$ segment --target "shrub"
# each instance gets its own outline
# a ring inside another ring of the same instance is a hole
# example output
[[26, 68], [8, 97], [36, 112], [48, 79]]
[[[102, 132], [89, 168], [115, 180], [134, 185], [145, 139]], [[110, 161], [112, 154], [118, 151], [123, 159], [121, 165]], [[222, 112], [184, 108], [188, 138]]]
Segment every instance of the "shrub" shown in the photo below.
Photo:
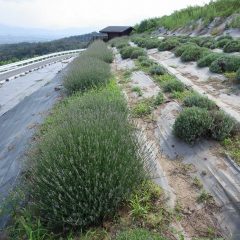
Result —
[[158, 47], [160, 43], [160, 41], [156, 39], [151, 39], [147, 41], [146, 42], [145, 47], [148, 49], [158, 48]]
[[201, 108], [205, 108], [209, 110], [216, 108], [216, 104], [211, 100], [206, 97], [199, 95], [201, 94], [194, 93], [191, 95], [186, 97], [183, 102], [185, 106], [189, 107], [193, 107], [193, 106]]
[[236, 80], [239, 81], [240, 81], [240, 67], [236, 73]]
[[235, 127], [235, 121], [228, 115], [222, 111], [215, 111], [211, 113], [213, 118], [213, 124], [211, 130], [211, 134], [213, 138], [219, 141], [221, 141], [230, 136], [231, 134], [231, 133]]
[[146, 55], [146, 51], [145, 53], [144, 49], [138, 48], [134, 48], [134, 50], [132, 52], [130, 57], [132, 58], [130, 59], [136, 59], [140, 56], [145, 56]]
[[157, 106], [163, 103], [164, 101], [164, 96], [162, 92], [160, 91], [157, 95], [154, 100], [154, 105]]
[[137, 60], [140, 62], [145, 61], [151, 60], [146, 56], [139, 56]]
[[122, 47], [124, 48], [120, 49], [120, 53], [123, 59], [126, 59], [131, 57], [131, 55], [135, 49], [135, 47], [128, 46], [126, 47]]
[[149, 60], [146, 61], [142, 61], [141, 64], [140, 62], [141, 66], [145, 67], [149, 67], [153, 65], [155, 63]]
[[80, 56], [71, 64], [68, 72], [64, 79], [63, 83], [65, 88], [67, 89], [68, 93], [72, 93], [81, 90], [79, 91], [84, 91], [88, 89], [106, 84], [109, 80], [111, 76], [110, 68], [109, 64], [106, 63], [96, 58], [94, 58], [86, 56]]
[[121, 232], [117, 235], [116, 240], [150, 240], [166, 240], [166, 239], [158, 234], [154, 233], [152, 233], [148, 230], [142, 229], [138, 228], [140, 229], [129, 229], [131, 230]]
[[220, 48], [224, 48], [224, 46], [230, 42], [232, 41], [228, 39], [226, 39], [225, 38], [217, 42], [217, 47]]
[[124, 36], [125, 37], [120, 37], [114, 38], [109, 41], [109, 44], [113, 47], [115, 47], [119, 49], [125, 47], [129, 45], [128, 42], [129, 42], [129, 38]]
[[158, 65], [154, 65], [156, 66], [152, 66], [149, 71], [151, 75], [162, 75], [166, 73], [165, 69], [162, 67]]
[[175, 54], [175, 56], [180, 57], [183, 53], [184, 51], [188, 49], [188, 48], [194, 46], [192, 47], [197, 47], [197, 45], [193, 43], [185, 43], [187, 44], [183, 44], [177, 47], [174, 52]]
[[212, 63], [214, 61], [223, 56], [223, 54], [219, 53], [211, 53], [209, 54], [208, 54], [204, 56], [203, 56], [199, 59], [197, 63], [198, 67], [209, 67]]
[[182, 111], [176, 120], [173, 127], [174, 134], [178, 137], [186, 142], [186, 143], [193, 144], [200, 138], [208, 135], [211, 129], [213, 123], [213, 119], [212, 118], [207, 110], [208, 109], [204, 109], [196, 107], [191, 107], [193, 108], [187, 108]]
[[163, 83], [163, 88], [164, 92], [175, 92], [173, 91], [183, 92], [185, 88], [184, 84], [181, 82], [173, 78], [174, 79], [170, 79], [170, 80]]
[[228, 35], [224, 35], [217, 38], [217, 40], [218, 42], [225, 39], [230, 40], [234, 39], [233, 38], [232, 36]]
[[98, 41], [93, 42], [83, 54], [82, 52], [83, 57], [84, 55], [92, 57], [97, 58], [104, 61], [108, 63], [111, 63], [113, 60], [113, 54], [112, 52], [103, 41], [98, 40]]
[[210, 66], [210, 71], [216, 73], [223, 73], [227, 71], [228, 72], [233, 72], [237, 71], [240, 65], [240, 57], [232, 56], [224, 56], [219, 58], [213, 62], [212, 63]]
[[75, 96], [71, 98], [61, 106], [53, 116], [52, 123], [44, 132], [43, 136], [38, 144], [34, 161], [29, 172], [31, 181], [29, 188], [34, 208], [40, 214], [41, 220], [52, 228], [63, 228], [71, 227], [83, 229], [92, 224], [99, 223], [106, 217], [114, 213], [120, 202], [129, 198], [132, 192], [142, 181], [146, 176], [144, 168], [144, 157], [140, 154], [140, 148], [133, 131], [135, 131], [128, 121], [128, 113], [125, 101], [120, 92], [112, 87], [98, 92], [91, 92], [81, 96]]
[[224, 52], [228, 53], [235, 52], [240, 52], [240, 40], [235, 40], [231, 41], [224, 46]]
[[202, 56], [208, 52], [209, 52], [209, 50], [205, 48], [203, 48], [196, 46], [189, 46], [183, 53], [181, 56], [181, 60], [185, 62], [190, 61], [196, 61], [202, 57]]
[[180, 45], [180, 42], [178, 40], [174, 39], [166, 39], [166, 40], [160, 43], [158, 49], [160, 51], [169, 51]]
[[206, 41], [204, 43], [203, 42], [201, 46], [207, 48], [211, 49], [215, 49], [217, 46], [217, 45], [214, 39]]

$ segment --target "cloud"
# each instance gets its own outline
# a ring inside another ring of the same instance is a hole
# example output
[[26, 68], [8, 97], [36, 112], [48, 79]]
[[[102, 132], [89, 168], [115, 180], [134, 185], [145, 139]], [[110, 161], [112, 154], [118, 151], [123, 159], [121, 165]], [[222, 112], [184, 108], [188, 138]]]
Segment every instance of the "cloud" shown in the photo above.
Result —
[[142, 1], [136, 0], [86, 0], [11, 0], [0, 0], [0, 23], [5, 24], [24, 27], [56, 28], [81, 27], [93, 27], [100, 28], [106, 25], [123, 25], [134, 24], [143, 19], [151, 17], [155, 17], [171, 13], [175, 10], [191, 5], [202, 4], [210, 1], [208, 0], [182, 0], [180, 1], [172, 0], [165, 1], [155, 0]]

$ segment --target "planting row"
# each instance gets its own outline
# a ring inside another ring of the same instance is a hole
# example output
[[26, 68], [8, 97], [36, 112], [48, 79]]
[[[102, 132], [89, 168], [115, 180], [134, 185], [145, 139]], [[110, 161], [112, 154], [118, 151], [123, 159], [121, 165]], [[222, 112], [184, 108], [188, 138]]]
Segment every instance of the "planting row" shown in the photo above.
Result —
[[[188, 143], [193, 144], [198, 140], [204, 137], [207, 138], [212, 138], [218, 141], [222, 141], [229, 137], [237, 134], [237, 125], [234, 119], [233, 119], [222, 111], [219, 111], [215, 103], [206, 97], [200, 95], [195, 92], [186, 89], [183, 83], [178, 80], [174, 77], [166, 73], [165, 69], [160, 66], [145, 56], [139, 56], [137, 60], [137, 65], [146, 72], [148, 72], [160, 85], [164, 92], [170, 93], [170, 97], [177, 98], [182, 102], [183, 102], [183, 106], [188, 107], [183, 110], [177, 119], [174, 125], [174, 134]], [[120, 52], [121, 54], [122, 47], [120, 47]], [[149, 110], [144, 112], [149, 113]], [[145, 105], [145, 111], [147, 108]]]
[[233, 73], [233, 78], [238, 81], [240, 81], [240, 57], [236, 56], [230, 56], [226, 54], [222, 53], [215, 53], [203, 46], [201, 48], [196, 42], [192, 41], [187, 41], [185, 38], [177, 37], [166, 38], [162, 40], [156, 39], [150, 39], [139, 37], [133, 37], [133, 41], [139, 46], [149, 49], [154, 48], [158, 48], [159, 51], [173, 51], [176, 57], [180, 57], [183, 62], [193, 61], [197, 61], [198, 67], [209, 67], [210, 71], [214, 73]]
[[[124, 98], [111, 76], [109, 63], [114, 59], [112, 53], [103, 42], [94, 42], [87, 51], [79, 56], [71, 65], [64, 79], [64, 84], [68, 94], [71, 94], [56, 106], [52, 113], [41, 127], [38, 136], [38, 140], [33, 149], [31, 156], [28, 160], [28, 169], [22, 180], [20, 188], [21, 192], [21, 202], [25, 202], [24, 206], [18, 206], [16, 210], [13, 224], [9, 227], [9, 236], [13, 239], [57, 239], [61, 236], [74, 235], [91, 227], [100, 225], [105, 221], [116, 215], [117, 211], [123, 202], [128, 203], [132, 209], [135, 218], [135, 205], [131, 204], [132, 199], [143, 192], [147, 197], [142, 204], [146, 205], [150, 212], [151, 203], [157, 196], [161, 197], [161, 193], [150, 184], [142, 184], [148, 178], [149, 170], [148, 164], [149, 153], [142, 150], [136, 135], [134, 126], [129, 122], [129, 111]], [[115, 232], [115, 239], [132, 239], [139, 234], [156, 239], [164, 239], [146, 230], [137, 229], [136, 231]], [[140, 192], [136, 193], [140, 186], [149, 186]], [[152, 205], [155, 213], [157, 205]]]

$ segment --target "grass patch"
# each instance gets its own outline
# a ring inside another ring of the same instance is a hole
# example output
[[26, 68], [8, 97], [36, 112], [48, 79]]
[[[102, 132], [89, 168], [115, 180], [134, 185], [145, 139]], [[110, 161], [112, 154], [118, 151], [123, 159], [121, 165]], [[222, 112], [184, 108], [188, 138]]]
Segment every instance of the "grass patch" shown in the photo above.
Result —
[[227, 154], [236, 161], [236, 162], [240, 167], [240, 136], [238, 135], [232, 138], [226, 138], [222, 143], [222, 145], [224, 146], [224, 150], [225, 148]]
[[152, 101], [150, 99], [146, 99], [141, 101], [136, 104], [135, 105], [132, 110], [133, 116], [136, 117], [141, 117], [146, 116], [150, 114], [152, 110]]
[[143, 93], [140, 87], [136, 86], [134, 87], [132, 87], [132, 92], [136, 92], [137, 93], [139, 97], [143, 95]]
[[155, 233], [150, 232], [150, 231], [145, 229], [137, 228], [138, 229], [133, 229], [125, 231], [119, 234], [116, 238], [116, 240], [147, 240], [145, 239], [154, 240], [165, 240], [167, 239]]
[[192, 95], [193, 93], [193, 91], [185, 89], [185, 90], [181, 92], [177, 91], [172, 92], [171, 94], [171, 98], [176, 99], [182, 101], [187, 97]]
[[143, 21], [138, 24], [134, 27], [137, 32], [141, 33], [149, 31], [154, 30], [160, 27], [164, 27], [170, 30], [175, 30], [179, 28], [188, 26], [192, 26], [193, 22], [197, 22], [200, 18], [202, 20], [205, 26], [206, 26], [217, 17], [221, 17], [225, 18], [235, 13], [239, 13], [240, 6], [240, 2], [237, 0], [219, 0], [217, 1], [213, 1], [203, 6], [190, 6], [175, 12], [168, 16], [164, 16], [159, 18], [151, 18]]

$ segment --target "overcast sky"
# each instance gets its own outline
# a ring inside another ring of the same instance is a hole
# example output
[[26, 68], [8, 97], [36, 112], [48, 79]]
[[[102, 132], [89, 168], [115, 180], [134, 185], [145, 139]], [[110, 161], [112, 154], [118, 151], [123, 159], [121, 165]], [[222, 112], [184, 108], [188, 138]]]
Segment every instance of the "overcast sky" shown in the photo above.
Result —
[[152, 17], [160, 16], [171, 13], [175, 10], [183, 8], [192, 5], [202, 5], [209, 2], [211, 0], [0, 0], [0, 24], [15, 26], [34, 28], [54, 29], [73, 28], [89, 28], [99, 30], [99, 28], [109, 25], [132, 25], [144, 19]]

